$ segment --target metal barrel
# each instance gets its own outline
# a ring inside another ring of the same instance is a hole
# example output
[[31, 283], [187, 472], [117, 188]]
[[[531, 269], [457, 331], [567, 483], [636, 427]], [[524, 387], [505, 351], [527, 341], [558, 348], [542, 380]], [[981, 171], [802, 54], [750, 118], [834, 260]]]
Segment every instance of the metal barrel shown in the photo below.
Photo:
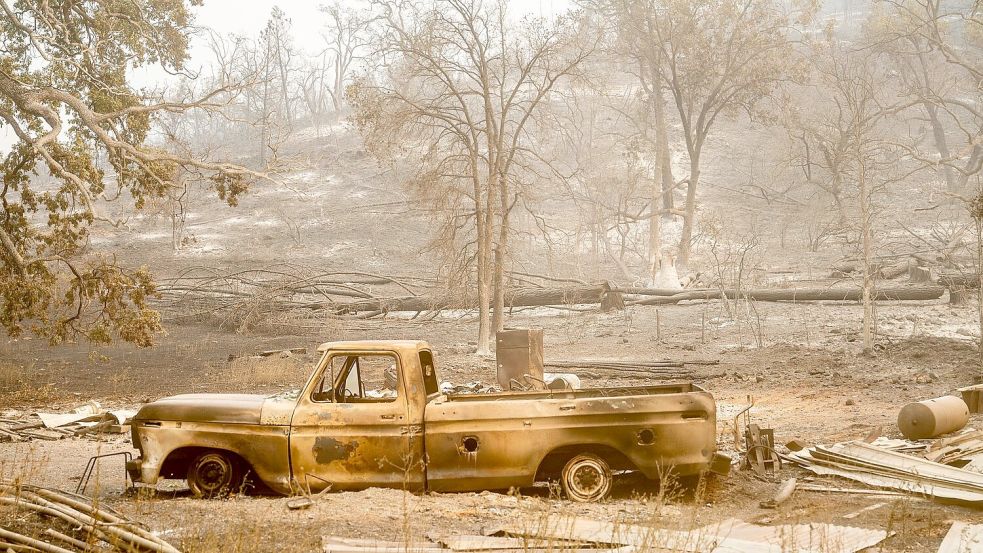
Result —
[[961, 429], [969, 422], [969, 410], [967, 405], [961, 398], [953, 396], [942, 397], [910, 403], [902, 408], [898, 416], [898, 426], [904, 436], [909, 439], [923, 439], [935, 437]]

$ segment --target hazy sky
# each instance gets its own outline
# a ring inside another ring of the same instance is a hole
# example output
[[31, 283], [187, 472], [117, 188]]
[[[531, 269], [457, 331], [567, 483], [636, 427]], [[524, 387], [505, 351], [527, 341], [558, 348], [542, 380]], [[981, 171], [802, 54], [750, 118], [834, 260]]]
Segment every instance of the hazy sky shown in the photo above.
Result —
[[[295, 45], [309, 52], [318, 52], [323, 46], [320, 37], [324, 18], [317, 9], [319, 5], [329, 3], [334, 0], [205, 0], [203, 6], [195, 9], [197, 25], [210, 27], [224, 35], [232, 33], [255, 37], [265, 25], [274, 6], [279, 6], [291, 20]], [[511, 9], [516, 17], [528, 14], [550, 16], [567, 10], [573, 4], [572, 0], [509, 0]], [[135, 71], [132, 75], [137, 85], [151, 85], [167, 79], [166, 73], [153, 69]], [[203, 41], [195, 41], [189, 69], [195, 70], [211, 58]], [[13, 143], [15, 138], [9, 129], [3, 127], [0, 131], [0, 155]], [[365, 2], [357, 0], [340, 0], [343, 5], [364, 6]]]
[[[321, 4], [331, 3], [332, 0], [205, 0], [204, 5], [196, 10], [198, 24], [210, 27], [223, 34], [232, 33], [254, 36], [263, 28], [274, 6], [279, 6], [291, 20], [294, 31], [294, 38], [298, 46], [314, 49], [318, 47], [323, 18], [318, 9]], [[568, 9], [572, 4], [572, 0], [509, 0], [511, 10], [517, 15], [532, 14], [542, 16], [549, 16]], [[341, 5], [363, 6], [367, 3], [356, 0], [341, 0]]]

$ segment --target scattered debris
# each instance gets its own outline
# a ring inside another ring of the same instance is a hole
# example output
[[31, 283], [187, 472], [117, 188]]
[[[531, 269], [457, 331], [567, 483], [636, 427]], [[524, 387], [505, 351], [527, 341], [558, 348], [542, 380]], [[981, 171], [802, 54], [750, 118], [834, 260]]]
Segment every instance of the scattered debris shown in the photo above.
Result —
[[812, 472], [823, 475], [834, 475], [865, 483], [876, 487], [896, 489], [933, 498], [963, 501], [979, 505], [983, 503], [983, 474], [973, 472], [892, 451], [859, 441], [852, 441], [827, 447], [819, 446], [791, 454], [789, 458]]
[[529, 524], [515, 523], [490, 530], [487, 535], [431, 536], [429, 543], [420, 543], [322, 536], [322, 550], [326, 553], [444, 553], [454, 551], [470, 551], [543, 553], [551, 551], [602, 553], [633, 553], [643, 551], [694, 553], [780, 553], [786, 551], [837, 553], [852, 553], [877, 544], [888, 537], [887, 531], [823, 524], [807, 524], [772, 526], [755, 525], [733, 519], [687, 531], [656, 528], [553, 515]]
[[865, 442], [880, 448], [898, 452], [918, 452], [923, 451], [929, 447], [929, 444], [925, 442], [917, 442], [901, 439], [894, 439], [880, 436], [875, 439], [869, 440], [865, 440]]
[[36, 413], [27, 418], [21, 418], [20, 414], [6, 413], [0, 420], [0, 442], [22, 442], [36, 439], [45, 440], [59, 440], [67, 437], [82, 436], [88, 434], [121, 433], [128, 431], [127, 422], [137, 412], [133, 410], [108, 410], [103, 408], [96, 402], [90, 402], [67, 413]]
[[803, 441], [798, 439], [794, 439], [786, 443], [786, 448], [793, 452], [800, 451], [808, 447], [808, 445]]
[[725, 476], [729, 475], [733, 463], [733, 459], [728, 455], [717, 452], [712, 458], [709, 471], [720, 476]]
[[930, 445], [925, 454], [925, 459], [944, 464], [955, 464], [965, 460], [964, 465], [968, 464], [971, 458], [983, 452], [983, 431], [968, 430], [953, 437], [943, 438]]
[[796, 488], [797, 482], [797, 478], [790, 478], [783, 482], [775, 496], [771, 499], [760, 503], [760, 508], [772, 509], [776, 508], [782, 503], [791, 498]]
[[971, 413], [978, 413], [983, 412], [983, 384], [978, 384], [976, 385], [960, 388], [958, 390]]
[[502, 391], [498, 386], [485, 384], [479, 381], [473, 381], [458, 385], [452, 383], [448, 381], [444, 381], [439, 384], [440, 392], [447, 395], [464, 394], [475, 394], [498, 393]]
[[798, 484], [797, 490], [812, 492], [829, 493], [859, 495], [863, 495], [873, 497], [904, 497], [908, 495], [902, 492], [878, 489], [856, 488], [848, 488], [825, 486], [810, 484]]
[[0, 529], [0, 548], [4, 550], [25, 551], [38, 550], [54, 553], [73, 553], [77, 551], [98, 551], [180, 553], [177, 549], [139, 524], [104, 506], [97, 506], [91, 498], [54, 489], [0, 482], [0, 504], [34, 512], [41, 518], [52, 521], [59, 520], [60, 531], [49, 527], [43, 533], [50, 541], [23, 535], [8, 529]]
[[574, 390], [582, 388], [581, 380], [577, 375], [569, 373], [544, 373], [544, 381], [547, 389], [554, 390]]
[[902, 408], [898, 416], [898, 426], [904, 436], [910, 439], [919, 439], [932, 438], [959, 430], [967, 424], [969, 419], [969, 410], [967, 405], [961, 398], [953, 396], [942, 397], [911, 403]]
[[308, 351], [307, 347], [299, 347], [295, 348], [283, 349], [270, 350], [259, 352], [258, 356], [263, 357], [267, 357], [276, 355], [285, 356], [283, 357], [294, 355], [307, 355]]
[[745, 431], [746, 455], [744, 465], [752, 470], [760, 476], [774, 473], [781, 465], [781, 458], [775, 449], [774, 434], [773, 429], [762, 429], [756, 424], [749, 424]]
[[959, 521], [954, 521], [939, 547], [936, 553], [978, 553], [983, 552], [983, 525], [972, 525]]
[[884, 502], [880, 502], [860, 509], [847, 514], [841, 518], [848, 519], [852, 519], [856, 518], [862, 514], [868, 512], [884, 507], [888, 503]]
[[734, 519], [693, 529], [689, 531], [662, 529], [643, 526], [555, 516], [551, 516], [530, 526], [517, 522], [493, 531], [493, 535], [560, 540], [554, 547], [563, 547], [562, 541], [572, 541], [611, 546], [632, 546], [637, 551], [648, 550], [711, 553], [778, 553], [786, 551], [821, 551], [831, 553], [849, 553], [873, 546], [887, 538], [888, 532], [881, 530], [872, 530], [827, 524], [807, 524], [772, 526], [755, 525]]

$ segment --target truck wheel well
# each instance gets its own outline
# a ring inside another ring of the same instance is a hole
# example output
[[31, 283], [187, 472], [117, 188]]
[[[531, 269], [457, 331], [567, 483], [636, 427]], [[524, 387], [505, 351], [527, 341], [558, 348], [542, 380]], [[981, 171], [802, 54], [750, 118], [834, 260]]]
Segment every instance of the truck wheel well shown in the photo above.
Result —
[[539, 464], [536, 476], [536, 481], [558, 480], [564, 466], [570, 459], [579, 454], [590, 453], [597, 455], [605, 460], [612, 470], [637, 470], [636, 466], [621, 452], [610, 446], [598, 444], [578, 444], [563, 446], [555, 449], [548, 453]]
[[160, 476], [164, 478], [170, 478], [183, 479], [186, 477], [189, 465], [198, 455], [210, 451], [219, 451], [227, 454], [234, 458], [240, 465], [245, 473], [254, 473], [250, 464], [240, 455], [233, 451], [219, 448], [199, 447], [184, 447], [173, 450], [167, 457], [161, 466]]

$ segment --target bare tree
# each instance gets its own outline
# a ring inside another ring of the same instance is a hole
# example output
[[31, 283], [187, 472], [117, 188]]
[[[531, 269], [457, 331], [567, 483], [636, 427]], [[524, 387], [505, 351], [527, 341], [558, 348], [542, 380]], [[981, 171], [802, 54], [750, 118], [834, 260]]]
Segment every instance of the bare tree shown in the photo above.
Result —
[[812, 69], [809, 85], [797, 91], [799, 102], [790, 108], [797, 113], [794, 124], [802, 154], [803, 171], [809, 181], [832, 194], [841, 215], [842, 223], [855, 229], [858, 256], [862, 269], [862, 301], [864, 309], [862, 340], [864, 353], [872, 353], [876, 334], [875, 291], [877, 273], [873, 263], [876, 248], [875, 234], [878, 203], [890, 186], [907, 176], [902, 159], [902, 151], [893, 139], [891, 122], [910, 103], [891, 101], [890, 91], [896, 86], [884, 66], [883, 56], [869, 48], [849, 45], [830, 36], [812, 42], [806, 53]]
[[323, 37], [326, 46], [321, 54], [330, 60], [332, 81], [325, 89], [330, 96], [335, 112], [340, 112], [344, 102], [344, 92], [350, 81], [352, 71], [370, 48], [372, 36], [371, 30], [376, 19], [370, 11], [345, 7], [337, 1], [332, 4], [319, 6], [326, 17], [326, 32]]
[[[531, 135], [531, 123], [559, 81], [571, 75], [593, 49], [594, 41], [576, 35], [573, 20], [512, 22], [504, 1], [486, 4], [475, 0], [440, 0], [429, 5], [379, 4], [382, 15], [378, 47], [387, 60], [381, 73], [357, 81], [347, 90], [354, 109], [353, 120], [374, 153], [386, 159], [414, 157], [411, 184], [429, 201], [438, 203], [444, 238], [457, 245], [458, 265], [475, 266], [479, 315], [478, 353], [489, 353], [491, 333], [503, 327], [505, 265], [509, 254], [510, 214], [522, 194], [520, 172], [539, 155]], [[466, 238], [462, 245], [456, 240], [462, 235]], [[494, 320], [489, 304], [494, 303]]]
[[[790, 36], [793, 19], [784, 9], [785, 3], [773, 0], [611, 0], [601, 3], [602, 7], [617, 14], [619, 23], [627, 28], [633, 56], [639, 63], [638, 77], [650, 94], [658, 137], [664, 127], [661, 96], [663, 89], [667, 92], [678, 116], [689, 161], [682, 232], [679, 246], [678, 265], [685, 270], [689, 263], [704, 150], [707, 140], [720, 116], [736, 115], [741, 112], [752, 114], [759, 105], [790, 72], [793, 46]], [[657, 149], [663, 172], [662, 195], [667, 198], [666, 190], [675, 187], [666, 160], [666, 147], [660, 143]]]
[[[945, 180], [947, 193], [966, 194], [969, 178], [983, 169], [983, 146], [978, 139], [983, 130], [983, 110], [980, 106], [983, 95], [978, 84], [983, 76], [983, 60], [979, 57], [983, 20], [977, 2], [943, 2], [939, 0], [884, 0], [879, 11], [871, 19], [872, 44], [887, 55], [902, 82], [901, 91], [912, 103], [908, 117], [913, 121], [923, 121], [930, 130], [931, 141], [918, 140], [908, 146], [909, 154], [934, 170], [940, 170]], [[922, 145], [923, 141], [931, 143], [929, 152]]]

